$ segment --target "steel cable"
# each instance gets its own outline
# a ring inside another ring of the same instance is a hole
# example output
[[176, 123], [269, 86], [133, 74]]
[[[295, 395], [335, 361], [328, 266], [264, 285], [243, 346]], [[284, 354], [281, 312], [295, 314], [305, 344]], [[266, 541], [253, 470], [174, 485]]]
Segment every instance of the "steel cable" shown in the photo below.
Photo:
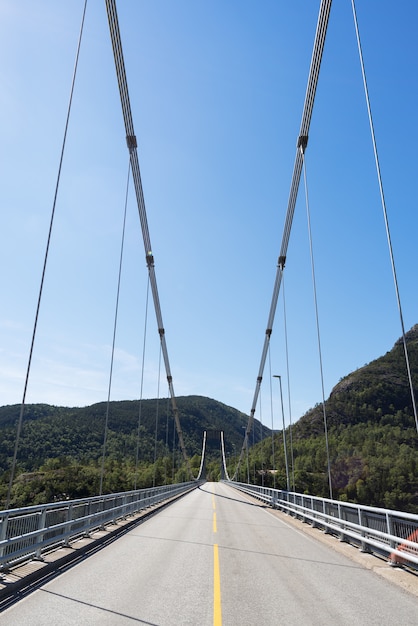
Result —
[[312, 234], [310, 214], [309, 199], [306, 170], [306, 164], [303, 152], [303, 147], [300, 148], [302, 155], [306, 206], [308, 230], [311, 265], [314, 302], [318, 348], [322, 398], [323, 417], [324, 427], [327, 462], [327, 469], [329, 488], [329, 495], [332, 500], [333, 495], [332, 488], [331, 466], [330, 459], [328, 435], [327, 418], [325, 400], [323, 365], [320, 330], [318, 306], [314, 259]]
[[156, 485], [156, 472], [157, 450], [158, 439], [159, 417], [159, 411], [160, 389], [161, 365], [161, 346], [160, 344], [159, 359], [158, 372], [157, 395], [156, 411], [155, 422], [154, 450], [154, 456], [153, 479], [153, 487], [157, 486]]
[[417, 433], [418, 433], [418, 417], [414, 390], [413, 385], [408, 350], [399, 289], [392, 245], [387, 212], [379, 161], [373, 121], [364, 63], [359, 31], [358, 23], [354, 0], [352, 0], [352, 8], [357, 42], [363, 82], [369, 121], [372, 142], [381, 201], [386, 232], [388, 246], [393, 278], [400, 321], [407, 373]]
[[134, 484], [134, 489], [137, 490], [137, 477], [139, 457], [139, 451], [140, 433], [142, 414], [143, 391], [144, 373], [145, 357], [146, 343], [147, 329], [148, 311], [149, 293], [149, 289], [150, 281], [149, 283], [149, 276], [147, 281], [146, 298], [145, 312], [144, 331], [143, 338], [142, 361], [141, 371], [140, 394], [138, 412], [137, 436], [136, 445], [135, 475]]
[[271, 353], [270, 343], [269, 345], [268, 352], [269, 376], [269, 380], [270, 402], [271, 424], [271, 438], [272, 460], [273, 484], [273, 488], [276, 489], [276, 473], [275, 450], [274, 431], [273, 408], [272, 383]]
[[[202, 451], [201, 456], [201, 460], [198, 475], [196, 479], [197, 481], [202, 480], [203, 468], [204, 470], [205, 463], [206, 449], [207, 431], [205, 430], [203, 434]], [[223, 456], [223, 464], [224, 462], [224, 454]], [[222, 442], [222, 437], [221, 439], [221, 444]]]
[[47, 264], [54, 220], [64, 154], [71, 109], [79, 58], [87, 4], [87, 0], [85, 0], [83, 9], [73, 73], [63, 139], [56, 183], [52, 209], [43, 266], [36, 310], [31, 342], [26, 372], [23, 395], [18, 419], [14, 450], [10, 474], [6, 505], [7, 509], [10, 503], [12, 486], [16, 469], [17, 456], [22, 425], [28, 385], [33, 353], [42, 296]]
[[130, 155], [131, 165], [143, 238], [147, 266], [149, 275], [162, 351], [164, 361], [176, 428], [182, 453], [189, 475], [193, 479], [189, 459], [185, 448], [183, 435], [180, 422], [178, 409], [173, 386], [161, 310], [154, 265], [154, 258], [150, 239], [137, 151], [137, 142], [134, 130], [127, 82], [116, 5], [115, 0], [106, 0], [106, 5], [111, 38], [121, 102], [126, 134], [126, 139]]
[[[297, 142], [297, 148], [285, 222], [272, 297], [267, 325], [255, 390], [246, 432], [246, 439], [251, 430], [262, 380], [276, 310], [282, 275], [282, 271], [285, 265], [289, 240], [302, 170], [303, 159], [300, 150], [301, 145], [306, 148], [319, 75], [332, 1], [333, 0], [321, 0], [307, 86], [299, 135]], [[245, 450], [245, 438], [233, 477], [235, 481]]]
[[292, 422], [291, 396], [290, 385], [289, 351], [288, 348], [287, 320], [286, 304], [285, 291], [285, 285], [284, 276], [283, 274], [282, 279], [283, 308], [284, 322], [285, 345], [286, 365], [287, 387], [288, 397], [289, 421], [290, 446], [291, 456], [292, 483], [293, 487], [293, 491], [295, 491], [295, 482], [294, 459], [293, 445]]
[[108, 389], [107, 401], [106, 405], [105, 424], [103, 442], [102, 460], [100, 478], [99, 495], [102, 495], [104, 472], [106, 450], [108, 430], [110, 403], [111, 390], [113, 374], [113, 370], [115, 347], [117, 325], [119, 305], [120, 288], [122, 271], [123, 256], [125, 236], [127, 208], [128, 200], [130, 173], [130, 168], [128, 168], [123, 219], [119, 264], [118, 275], [116, 299], [114, 319], [111, 355]]
[[224, 471], [225, 479], [228, 481], [232, 480], [231, 479], [228, 473], [226, 460], [225, 453], [224, 433], [225, 432], [221, 430], [220, 434], [221, 442], [221, 450], [222, 462]]

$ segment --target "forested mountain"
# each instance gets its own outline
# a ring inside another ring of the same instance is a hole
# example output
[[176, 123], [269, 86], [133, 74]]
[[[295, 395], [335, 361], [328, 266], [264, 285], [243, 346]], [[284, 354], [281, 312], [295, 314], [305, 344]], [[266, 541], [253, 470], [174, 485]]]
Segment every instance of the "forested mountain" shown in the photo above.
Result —
[[[64, 497], [80, 497], [97, 494], [100, 480], [107, 403], [103, 402], [82, 408], [57, 407], [44, 404], [26, 405], [18, 452], [18, 470], [13, 492], [12, 505], [21, 505]], [[105, 459], [104, 488], [105, 492], [118, 491], [168, 482], [188, 479], [178, 446], [170, 400], [166, 398], [158, 400], [109, 402], [107, 437]], [[195, 476], [198, 472], [204, 430], [208, 431], [207, 452], [207, 471], [217, 479], [220, 473], [220, 430], [224, 430], [226, 454], [231, 455], [241, 448], [248, 417], [237, 410], [211, 399], [199, 396], [177, 397], [177, 402], [186, 450], [192, 461]], [[4, 501], [15, 441], [20, 405], [0, 407], [0, 498]], [[270, 434], [270, 430], [256, 423], [255, 442]]]
[[[404, 354], [403, 341], [399, 340], [388, 353], [345, 377], [335, 386], [325, 404], [325, 412], [327, 421], [333, 492], [334, 498], [418, 513], [418, 439]], [[291, 488], [295, 482], [295, 490], [323, 496], [329, 495], [324, 426], [324, 409], [322, 403], [309, 411], [293, 425], [291, 441], [289, 429], [286, 433]], [[418, 387], [418, 324], [406, 334], [409, 358], [416, 400]], [[265, 441], [250, 452], [250, 463], [252, 472], [259, 466], [272, 467], [271, 443]], [[281, 433], [276, 438], [276, 448], [277, 485], [284, 489], [286, 485], [283, 438]], [[264, 477], [271, 483], [271, 474]], [[293, 452], [293, 473], [292, 468], [292, 446]]]
[[[399, 340], [388, 353], [340, 380], [325, 403], [334, 498], [418, 513], [418, 440], [405, 362], [403, 343]], [[82, 497], [98, 493], [102, 461], [104, 427], [107, 408], [106, 402], [82, 408], [57, 407], [40, 404], [26, 406], [19, 448], [17, 474], [12, 493], [12, 505], [16, 506], [56, 499]], [[109, 406], [108, 431], [103, 480], [105, 493], [189, 479], [179, 451], [170, 404], [167, 398], [158, 400], [111, 402]], [[207, 478], [217, 480], [220, 476], [219, 430], [224, 430], [229, 473], [234, 474], [248, 416], [215, 400], [198, 396], [177, 398], [182, 429], [194, 476], [198, 474], [203, 431], [208, 430]], [[329, 496], [324, 426], [324, 407], [320, 403], [303, 416], [286, 433], [290, 488], [320, 496]], [[286, 475], [282, 432], [274, 435], [275, 455], [273, 460], [271, 432], [257, 421], [247, 457], [241, 465], [239, 479], [278, 486], [286, 489]], [[5, 498], [20, 406], [0, 406], [0, 499]], [[418, 324], [406, 334], [414, 389], [418, 390]]]

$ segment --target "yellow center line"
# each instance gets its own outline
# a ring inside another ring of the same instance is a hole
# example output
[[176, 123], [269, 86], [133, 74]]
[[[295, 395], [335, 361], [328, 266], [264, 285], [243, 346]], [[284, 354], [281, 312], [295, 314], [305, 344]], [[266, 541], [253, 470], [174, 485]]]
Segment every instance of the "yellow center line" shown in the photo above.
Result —
[[221, 596], [220, 582], [219, 563], [218, 545], [214, 543], [214, 599], [213, 622], [213, 626], [222, 626]]
[[[222, 626], [221, 596], [220, 575], [219, 563], [218, 544], [214, 544], [214, 589], [213, 612], [213, 626]], [[213, 518], [213, 532], [216, 533], [217, 531], [216, 506], [215, 496], [216, 495], [212, 494]]]

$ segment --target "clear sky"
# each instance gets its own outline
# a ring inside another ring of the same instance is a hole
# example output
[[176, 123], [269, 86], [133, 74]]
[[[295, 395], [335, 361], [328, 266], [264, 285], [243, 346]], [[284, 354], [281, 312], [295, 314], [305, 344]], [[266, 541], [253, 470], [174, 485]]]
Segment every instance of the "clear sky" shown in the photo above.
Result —
[[[205, 395], [248, 413], [252, 403], [274, 283], [320, 0], [210, 0], [125, 0], [117, 4], [147, 212], [168, 349], [176, 395]], [[27, 401], [69, 406], [84, 406], [107, 398], [128, 156], [104, 1], [89, 0], [28, 391]], [[350, 0], [334, 0], [306, 155], [326, 397], [341, 377], [390, 350], [401, 333], [373, 157]], [[0, 292], [0, 405], [21, 403], [22, 393], [57, 174], [82, 9], [83, 0], [2, 0], [0, 7]], [[416, 246], [418, 230], [417, 191], [418, 39], [416, 35], [418, 5], [411, 0], [357, 0], [357, 9], [406, 330], [418, 322], [418, 304]], [[293, 421], [322, 399], [304, 193], [301, 186], [288, 250], [285, 283], [292, 416]], [[132, 186], [130, 190], [111, 400], [139, 398], [147, 277], [142, 238]], [[261, 394], [262, 420], [271, 425], [270, 374], [282, 375], [288, 418], [283, 303], [281, 292]], [[151, 299], [147, 329], [143, 397], [167, 396], [164, 368], [158, 390], [159, 342]], [[273, 381], [273, 420], [276, 428], [281, 422], [277, 381]]]

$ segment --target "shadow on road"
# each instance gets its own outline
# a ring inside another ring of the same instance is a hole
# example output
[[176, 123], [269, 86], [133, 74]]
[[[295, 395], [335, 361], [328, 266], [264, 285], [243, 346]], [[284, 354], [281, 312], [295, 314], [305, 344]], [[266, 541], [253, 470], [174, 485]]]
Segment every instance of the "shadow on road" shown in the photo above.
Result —
[[271, 507], [264, 503], [252, 502], [245, 500], [231, 497], [215, 493], [203, 488], [202, 486], [199, 486], [198, 489], [204, 492], [214, 496], [216, 498], [221, 498], [237, 502], [254, 507], [267, 509]]

